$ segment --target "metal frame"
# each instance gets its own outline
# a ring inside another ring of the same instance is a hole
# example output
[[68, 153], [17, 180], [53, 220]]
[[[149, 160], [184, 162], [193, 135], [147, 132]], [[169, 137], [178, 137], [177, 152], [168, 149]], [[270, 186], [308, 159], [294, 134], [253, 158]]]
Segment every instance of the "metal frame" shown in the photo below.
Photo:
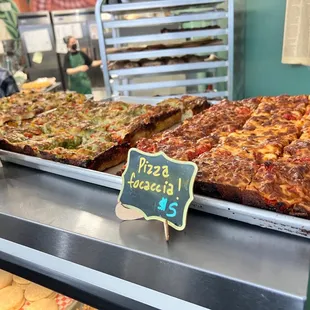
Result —
[[[234, 0], [173, 0], [145, 1], [134, 3], [104, 5], [105, 0], [97, 0], [95, 12], [98, 29], [100, 53], [102, 61], [102, 70], [105, 82], [107, 97], [115, 95], [132, 95], [132, 91], [151, 89], [158, 89], [168, 87], [205, 85], [205, 83], [221, 83], [222, 87], [219, 92], [205, 92], [201, 94], [210, 98], [219, 96], [220, 92], [224, 97], [233, 98], [234, 36]], [[218, 53], [219, 52], [228, 52], [228, 60], [224, 61], [192, 63], [173, 65], [166, 65], [150, 67], [142, 67], [130, 69], [108, 70], [108, 61], [130, 60], [198, 54]], [[121, 44], [155, 42], [168, 43], [169, 40], [198, 38], [218, 35], [227, 37], [227, 44], [209, 45], [185, 48], [172, 48], [150, 51], [115, 53], [107, 54], [107, 46], [120, 47]], [[228, 27], [219, 29], [199, 30], [171, 33], [122, 36], [120, 30], [133, 27], [146, 27], [204, 20], [219, 20], [227, 19]], [[165, 17], [144, 18], [135, 20], [119, 20], [119, 15], [130, 12], [146, 12], [170, 9], [184, 8], [197, 5], [208, 8], [208, 11], [197, 12]], [[155, 82], [158, 75], [173, 74], [184, 73], [186, 77], [185, 81], [172, 80], [167, 83]], [[155, 81], [148, 83], [134, 83], [133, 78], [147, 76]], [[216, 69], [227, 68], [227, 77], [218, 79]], [[200, 73], [211, 72], [211, 77], [193, 79], [193, 75]], [[108, 13], [112, 15], [112, 20], [102, 22], [101, 13]], [[112, 38], [106, 38], [104, 33], [106, 29], [112, 30]], [[227, 10], [215, 8], [220, 3], [226, 3]]]

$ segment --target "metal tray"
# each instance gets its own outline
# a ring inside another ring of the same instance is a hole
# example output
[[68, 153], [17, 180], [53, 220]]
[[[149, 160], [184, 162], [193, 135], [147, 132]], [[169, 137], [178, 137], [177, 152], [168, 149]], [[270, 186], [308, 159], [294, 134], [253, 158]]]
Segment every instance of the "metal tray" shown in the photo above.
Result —
[[[176, 95], [174, 96], [169, 96], [149, 97], [145, 97], [125, 96], [113, 96], [110, 98], [103, 99], [102, 102], [113, 101], [122, 101], [131, 104], [144, 104], [155, 105], [163, 100], [170, 98], [177, 98], [183, 96], [181, 95]], [[207, 98], [209, 103], [212, 104], [210, 105], [219, 103], [222, 99], [224, 99], [223, 95], [226, 96], [222, 92], [218, 92], [216, 98], [212, 99], [211, 100]], [[194, 95], [199, 96], [206, 97], [206, 94], [196, 94]]]
[[[302, 219], [290, 216], [275, 213], [271, 211], [263, 210], [221, 200], [198, 195], [195, 195], [194, 201], [191, 205], [191, 208], [242, 222], [279, 231], [290, 234], [296, 235], [310, 239], [310, 220]], [[113, 170], [109, 173], [105, 172], [100, 172], [78, 167], [63, 164], [38, 158], [2, 150], [0, 150], [0, 157], [2, 161], [9, 162], [48, 172], [59, 175], [91, 183], [118, 190], [121, 188], [121, 177], [112, 174]]]

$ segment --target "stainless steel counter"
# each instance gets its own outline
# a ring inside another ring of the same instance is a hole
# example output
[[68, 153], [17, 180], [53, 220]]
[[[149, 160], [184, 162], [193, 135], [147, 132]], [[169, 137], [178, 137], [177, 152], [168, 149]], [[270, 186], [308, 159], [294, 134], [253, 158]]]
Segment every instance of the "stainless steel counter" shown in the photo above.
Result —
[[171, 231], [171, 240], [168, 245], [164, 239], [162, 223], [144, 221], [122, 222], [116, 218], [114, 211], [118, 192], [96, 186], [5, 163], [0, 172], [0, 261], [9, 261], [21, 265], [31, 271], [36, 271], [85, 291], [90, 291], [98, 308], [101, 300], [116, 301], [127, 309], [147, 309], [151, 307], [159, 309], [198, 309], [197, 305], [214, 310], [221, 309], [249, 309], [253, 310], [276, 309], [304, 309], [310, 268], [310, 244], [308, 240], [228, 220], [190, 210], [187, 227], [184, 232]]

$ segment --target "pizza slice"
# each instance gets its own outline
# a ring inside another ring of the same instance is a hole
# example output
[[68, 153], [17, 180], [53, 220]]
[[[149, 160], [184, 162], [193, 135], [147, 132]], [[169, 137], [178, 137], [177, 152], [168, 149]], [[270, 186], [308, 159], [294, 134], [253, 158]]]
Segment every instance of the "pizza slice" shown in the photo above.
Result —
[[112, 133], [115, 135], [120, 136], [122, 140], [130, 142], [131, 145], [135, 145], [138, 140], [142, 138], [147, 138], [154, 134], [162, 131], [173, 126], [181, 121], [182, 114], [180, 109], [171, 107], [166, 105], [159, 106], [140, 105], [134, 108], [131, 108], [127, 111], [126, 115], [122, 115], [121, 119], [119, 118], [112, 124], [107, 128], [107, 131]]
[[213, 147], [217, 145], [221, 137], [228, 135], [229, 133], [241, 128], [244, 123], [250, 116], [252, 111], [249, 107], [243, 106], [239, 103], [235, 104], [231, 104], [226, 101], [217, 106], [212, 107], [202, 112], [191, 118], [186, 120], [179, 126], [173, 130], [167, 131], [150, 139], [144, 139], [139, 141], [137, 145], [138, 148], [144, 151], [154, 153], [154, 152], [163, 151], [170, 157], [181, 160], [193, 160], [205, 152], [209, 152]]
[[260, 166], [250, 183], [242, 194], [242, 202], [247, 205], [276, 211], [277, 212], [310, 219], [310, 167], [309, 163], [299, 163], [280, 161], [278, 162], [267, 162]]
[[9, 121], [13, 121], [19, 124], [24, 120], [33, 119], [37, 115], [46, 111], [51, 110], [63, 105], [67, 105], [85, 100], [85, 96], [73, 95], [67, 95], [63, 93], [59, 94], [55, 93], [25, 92], [27, 93], [21, 93], [15, 94], [10, 97], [5, 98], [0, 100], [0, 126]]
[[306, 105], [302, 103], [301, 105], [285, 103], [276, 104], [272, 102], [262, 102], [255, 111], [252, 116], [245, 124], [244, 129], [250, 130], [254, 130], [258, 127], [263, 127], [286, 126], [294, 126], [301, 129], [303, 125], [303, 117], [306, 109]]
[[220, 154], [224, 154], [227, 156], [237, 156], [254, 160], [261, 162], [267, 160], [276, 160], [282, 153], [284, 147], [297, 138], [297, 129], [293, 127], [291, 128], [282, 127], [274, 128], [262, 127], [253, 131], [241, 130], [232, 133], [222, 140], [222, 142], [216, 148], [212, 149], [212, 156], [216, 156]]
[[310, 139], [301, 139], [299, 140], [293, 141], [292, 143], [284, 148], [283, 157], [284, 159], [289, 160], [300, 160], [309, 161], [310, 163]]
[[51, 149], [45, 150], [40, 151], [40, 156], [41, 158], [55, 161], [66, 164], [73, 165], [90, 169], [99, 171], [103, 171], [109, 168], [117, 165], [125, 160], [126, 160], [129, 149], [129, 144], [126, 143], [120, 144], [113, 142], [102, 140], [94, 140], [89, 143], [83, 144], [76, 148], [72, 148], [56, 147]]
[[212, 147], [212, 140], [206, 138], [196, 141], [189, 140], [185, 138], [166, 135], [164, 138], [162, 136], [159, 140], [153, 139], [143, 139], [139, 140], [137, 144], [137, 148], [143, 151], [150, 153], [154, 153], [162, 151], [168, 156], [174, 159], [186, 161], [190, 161], [197, 157], [201, 154], [209, 151]]
[[281, 95], [277, 96], [267, 96], [257, 97], [260, 98], [260, 102], [271, 102], [277, 104], [285, 105], [285, 104], [289, 103], [306, 104], [306, 105], [310, 103], [310, 100], [308, 95], [297, 95], [293, 96], [289, 95]]
[[308, 127], [303, 129], [302, 133], [300, 137], [300, 140], [310, 140], [310, 126]]
[[3, 149], [28, 155], [35, 156], [39, 156], [41, 150], [49, 150], [60, 146], [68, 148], [74, 148], [82, 143], [82, 138], [78, 136], [73, 136], [69, 134], [64, 133], [58, 136], [54, 135], [47, 135], [40, 133], [36, 134], [32, 132], [20, 130], [8, 133], [0, 138], [0, 147]]
[[185, 120], [182, 125], [176, 129], [175, 134], [184, 136], [188, 132], [200, 131], [204, 135], [199, 137], [199, 139], [207, 136], [212, 134], [220, 136], [225, 136], [241, 128], [246, 121], [251, 115], [252, 111], [251, 109], [243, 105], [226, 102], [224, 102], [211, 107], [194, 117], [188, 120]]
[[246, 159], [253, 160], [258, 162], [262, 162], [268, 160], [276, 160], [280, 156], [282, 152], [283, 146], [278, 140], [274, 140], [268, 141], [265, 140], [256, 144], [255, 141], [252, 145], [248, 144], [242, 144], [238, 147], [224, 144], [212, 150], [211, 156], [216, 156], [225, 154], [226, 158], [228, 156], [232, 157], [237, 156]]
[[242, 193], [250, 183], [253, 176], [257, 168], [257, 164], [253, 161], [237, 157], [232, 157], [228, 158], [219, 156], [220, 157], [211, 157], [206, 153], [194, 160], [198, 167], [198, 171], [195, 183], [195, 189], [197, 192], [211, 197], [218, 198], [235, 202], [240, 203], [242, 202]]

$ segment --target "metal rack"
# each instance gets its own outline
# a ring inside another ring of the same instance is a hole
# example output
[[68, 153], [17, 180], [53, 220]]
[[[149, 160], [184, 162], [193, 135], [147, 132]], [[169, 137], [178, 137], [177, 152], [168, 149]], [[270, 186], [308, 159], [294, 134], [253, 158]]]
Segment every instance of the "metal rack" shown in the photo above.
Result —
[[[160, 89], [167, 89], [182, 86], [187, 93], [199, 94], [210, 98], [227, 97], [232, 99], [233, 95], [234, 41], [234, 0], [172, 0], [144, 1], [119, 4], [103, 5], [104, 0], [98, 0], [95, 9], [99, 38], [100, 54], [103, 62], [102, 69], [106, 87], [107, 96], [118, 95], [133, 96], [136, 92], [150, 90], [158, 90], [158, 96], [162, 95]], [[140, 67], [129, 69], [108, 70], [108, 62], [113, 61], [151, 59], [163, 57], [174, 57], [190, 55], [208, 55], [210, 54], [220, 56], [221, 60], [208, 62], [203, 61], [194, 63], [187, 63], [146, 67]], [[222, 43], [218, 44], [193, 47], [169, 48], [153, 50], [116, 52], [112, 54], [107, 51], [110, 46], [115, 48], [157, 44], [168, 44], [176, 40], [189, 40], [208, 37], [222, 39]], [[219, 29], [203, 29], [199, 30], [184, 29], [180, 32], [166, 33], [160, 33], [160, 27], [167, 27], [179, 30], [184, 23], [205, 21], [211, 25], [221, 25]], [[158, 13], [155, 17], [141, 18], [126, 20], [123, 14], [141, 14], [146, 13]], [[107, 13], [111, 15], [111, 19], [103, 22], [100, 14]], [[112, 30], [112, 38], [106, 38], [104, 34], [108, 29]], [[160, 77], [170, 75], [165, 80]], [[176, 75], [184, 77], [177, 79]]]

